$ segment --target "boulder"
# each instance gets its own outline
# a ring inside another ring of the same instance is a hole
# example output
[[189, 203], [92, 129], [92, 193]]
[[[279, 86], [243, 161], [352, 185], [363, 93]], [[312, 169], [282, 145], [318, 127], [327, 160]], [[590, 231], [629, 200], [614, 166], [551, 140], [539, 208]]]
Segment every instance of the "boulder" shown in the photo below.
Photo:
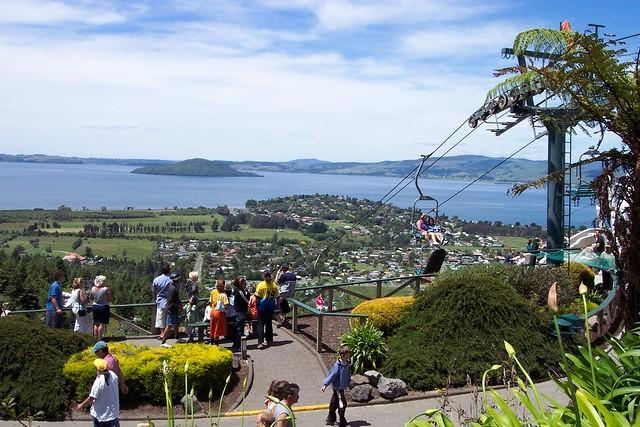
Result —
[[377, 386], [379, 380], [382, 376], [383, 375], [379, 372], [374, 370], [369, 370], [365, 372], [364, 371], [364, 376], [368, 378], [369, 379], [369, 383], [374, 386]]
[[351, 391], [351, 399], [355, 402], [369, 402], [372, 398], [373, 387], [368, 384], [361, 384], [363, 385], [358, 385], [354, 387]]
[[399, 379], [395, 379], [391, 378], [381, 377], [379, 380], [377, 388], [381, 396], [387, 399], [394, 399], [401, 396], [407, 395], [407, 387], [405, 382]]
[[201, 405], [196, 396], [190, 395], [184, 395], [180, 401], [185, 411], [196, 413], [202, 411], [203, 409]]
[[369, 380], [366, 376], [356, 374], [351, 376], [350, 385], [349, 383], [349, 388], [353, 388], [359, 385], [369, 384]]

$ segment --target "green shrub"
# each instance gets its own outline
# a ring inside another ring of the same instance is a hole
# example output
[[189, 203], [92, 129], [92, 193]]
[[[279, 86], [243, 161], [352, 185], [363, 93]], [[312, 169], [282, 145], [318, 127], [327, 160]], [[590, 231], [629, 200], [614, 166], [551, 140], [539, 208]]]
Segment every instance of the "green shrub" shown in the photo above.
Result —
[[376, 328], [368, 322], [365, 324], [354, 328], [349, 333], [345, 334], [340, 337], [341, 345], [348, 345], [351, 351], [351, 363], [354, 373], [362, 373], [370, 369], [377, 369], [384, 358], [386, 353], [386, 345], [383, 336], [383, 332]]
[[[414, 298], [411, 296], [401, 296], [397, 297], [387, 297], [366, 301], [356, 306], [351, 313], [365, 314], [369, 315], [368, 320], [374, 327], [381, 330], [386, 335], [392, 335], [409, 306], [413, 303]], [[359, 324], [359, 319], [353, 318], [351, 321], [352, 327]]]
[[76, 334], [69, 330], [52, 330], [47, 328], [40, 322], [33, 321], [21, 316], [9, 316], [0, 319], [0, 397], [15, 396], [16, 408], [17, 412], [27, 411], [32, 414], [43, 410], [45, 420], [63, 420], [67, 412], [72, 396], [65, 387], [63, 375], [63, 368], [65, 361], [69, 355], [91, 345], [95, 341], [92, 337]]
[[[189, 360], [188, 376], [190, 384], [194, 386], [194, 393], [202, 400], [206, 400], [211, 389], [216, 397], [222, 390], [226, 378], [231, 371], [232, 352], [218, 347], [195, 344], [176, 345], [170, 348], [152, 348], [121, 343], [110, 345], [110, 350], [118, 358], [130, 392], [123, 399], [141, 402], [159, 404], [164, 403], [164, 384], [161, 364], [163, 360], [169, 360], [171, 369], [174, 373], [172, 384], [172, 398], [177, 402], [184, 394], [184, 365]], [[85, 398], [96, 375], [92, 362], [96, 358], [89, 348], [79, 353], [72, 355], [64, 366], [64, 376], [77, 399]]]
[[566, 267], [552, 267], [550, 266], [534, 268], [523, 266], [504, 264], [491, 264], [484, 267], [488, 274], [496, 276], [514, 288], [521, 296], [539, 306], [546, 306], [548, 293], [553, 283], [557, 283], [558, 306], [570, 304], [578, 297], [578, 288], [572, 284]]
[[545, 377], [549, 368], [556, 365], [560, 359], [560, 353], [550, 333], [550, 318], [516, 293], [513, 288], [505, 284], [505, 279], [484, 266], [475, 266], [443, 273], [435, 280], [432, 286], [420, 294], [401, 323], [395, 336], [390, 339], [388, 357], [381, 369], [385, 375], [402, 378], [414, 389], [433, 389], [449, 384], [455, 386], [465, 385], [467, 374], [475, 384], [480, 382], [483, 371], [497, 361], [508, 359], [502, 344], [505, 339], [519, 349], [521, 358], [529, 368], [532, 375], [537, 378]]

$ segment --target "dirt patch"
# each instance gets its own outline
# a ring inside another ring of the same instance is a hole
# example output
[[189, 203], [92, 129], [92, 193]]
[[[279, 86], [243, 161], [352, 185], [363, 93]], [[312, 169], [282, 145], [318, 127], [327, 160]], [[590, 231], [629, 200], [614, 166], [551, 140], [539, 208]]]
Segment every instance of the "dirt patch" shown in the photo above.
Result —
[[[337, 359], [337, 350], [340, 344], [340, 336], [350, 331], [349, 319], [345, 317], [333, 317], [327, 316], [323, 318], [323, 325], [322, 329], [323, 333], [322, 339], [323, 343], [322, 350], [319, 354], [327, 368], [330, 368]], [[314, 350], [316, 345], [317, 327], [316, 317], [304, 317], [298, 319], [298, 336], [302, 337]]]
[[[222, 412], [227, 412], [233, 410], [235, 405], [240, 401], [242, 393], [242, 384], [245, 378], [249, 375], [250, 369], [249, 365], [245, 362], [240, 362], [240, 369], [233, 374], [222, 403]], [[161, 419], [166, 418], [166, 406], [154, 405], [146, 404], [135, 406], [128, 405], [120, 408], [120, 419], [138, 419], [142, 420], [148, 417], [152, 419]], [[89, 411], [77, 411], [75, 403], [72, 407], [71, 419], [79, 420], [90, 419]], [[178, 420], [184, 418], [184, 413], [183, 406], [178, 402], [174, 402], [174, 417]], [[207, 415], [209, 410], [209, 401], [200, 402], [202, 409], [195, 412], [195, 416], [200, 416]], [[219, 400], [217, 399], [211, 402], [211, 414], [214, 418], [217, 416]]]

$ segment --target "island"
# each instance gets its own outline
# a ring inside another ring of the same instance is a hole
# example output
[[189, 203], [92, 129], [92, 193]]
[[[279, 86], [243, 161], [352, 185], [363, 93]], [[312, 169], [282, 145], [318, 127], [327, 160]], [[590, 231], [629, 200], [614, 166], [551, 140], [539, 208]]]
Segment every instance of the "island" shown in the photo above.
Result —
[[261, 177], [261, 175], [249, 172], [243, 172], [235, 169], [231, 166], [231, 162], [221, 161], [215, 161], [199, 158], [195, 158], [169, 164], [140, 167], [131, 171], [132, 173], [143, 174], [170, 175], [208, 177]]

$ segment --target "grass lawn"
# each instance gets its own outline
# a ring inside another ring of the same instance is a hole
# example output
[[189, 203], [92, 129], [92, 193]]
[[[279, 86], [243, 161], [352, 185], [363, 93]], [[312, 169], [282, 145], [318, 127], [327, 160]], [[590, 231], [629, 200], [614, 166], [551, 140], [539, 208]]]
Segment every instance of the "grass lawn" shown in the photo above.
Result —
[[[72, 245], [78, 238], [74, 236], [20, 236], [9, 241], [9, 248], [3, 249], [9, 253], [13, 251], [18, 244], [25, 248], [27, 253], [45, 253], [47, 248], [51, 248], [51, 254], [58, 256], [64, 256], [70, 252], [75, 252], [83, 255], [87, 246], [91, 247], [95, 255], [106, 257], [116, 256], [121, 257], [126, 249], [127, 257], [134, 260], [141, 260], [151, 255], [156, 247], [155, 243], [145, 239], [108, 239], [92, 238], [84, 240], [82, 245], [76, 249], [72, 249]], [[28, 241], [37, 237], [40, 242], [38, 247], [34, 248]]]
[[528, 239], [523, 237], [507, 236], [494, 236], [503, 243], [505, 248], [512, 248], [515, 250], [520, 250], [526, 248]]

